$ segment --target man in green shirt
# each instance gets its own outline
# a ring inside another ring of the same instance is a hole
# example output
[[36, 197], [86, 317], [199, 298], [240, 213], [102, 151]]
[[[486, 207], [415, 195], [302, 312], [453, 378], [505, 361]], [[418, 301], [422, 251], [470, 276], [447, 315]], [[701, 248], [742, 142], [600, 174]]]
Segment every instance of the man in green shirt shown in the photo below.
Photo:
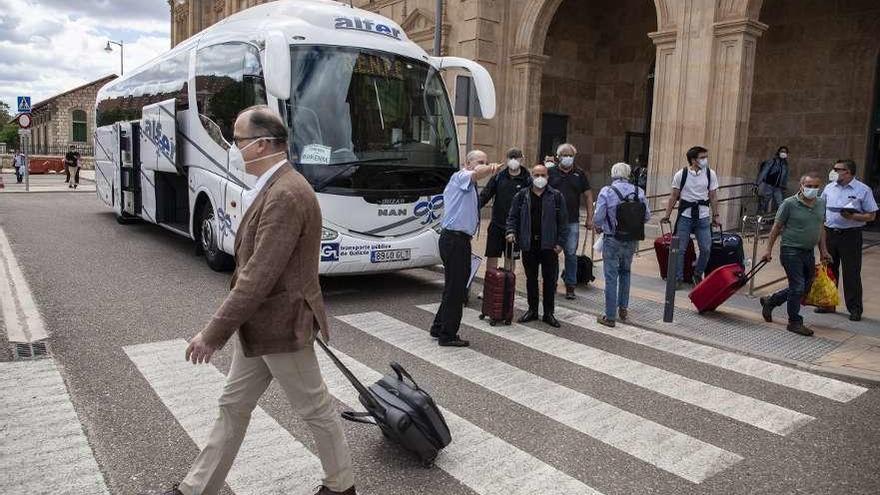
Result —
[[818, 196], [822, 186], [821, 179], [817, 173], [811, 172], [801, 177], [799, 192], [783, 201], [778, 209], [765, 254], [761, 259], [768, 261], [772, 259], [773, 247], [781, 233], [782, 239], [780, 253], [780, 260], [788, 279], [788, 287], [760, 300], [763, 317], [768, 322], [772, 322], [772, 309], [787, 302], [789, 323], [786, 330], [806, 336], [812, 335], [813, 331], [804, 325], [800, 310], [802, 296], [810, 291], [815, 272], [814, 248], [818, 245], [823, 262], [830, 260], [826, 245], [824, 224], [825, 212], [825, 201]]

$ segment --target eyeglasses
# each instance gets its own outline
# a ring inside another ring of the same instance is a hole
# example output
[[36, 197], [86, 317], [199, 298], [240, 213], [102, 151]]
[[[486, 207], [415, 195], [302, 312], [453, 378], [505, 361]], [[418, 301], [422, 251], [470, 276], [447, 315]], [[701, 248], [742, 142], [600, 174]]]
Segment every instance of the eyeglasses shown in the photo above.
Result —
[[243, 141], [253, 140], [260, 139], [266, 139], [273, 140], [282, 139], [284, 138], [269, 136], [250, 136], [246, 137], [238, 136], [233, 136], [233, 143], [236, 147], [240, 147], [240, 143]]
[[834, 167], [833, 170], [837, 172], [849, 172], [849, 169], [845, 167], [841, 168], [837, 167]]

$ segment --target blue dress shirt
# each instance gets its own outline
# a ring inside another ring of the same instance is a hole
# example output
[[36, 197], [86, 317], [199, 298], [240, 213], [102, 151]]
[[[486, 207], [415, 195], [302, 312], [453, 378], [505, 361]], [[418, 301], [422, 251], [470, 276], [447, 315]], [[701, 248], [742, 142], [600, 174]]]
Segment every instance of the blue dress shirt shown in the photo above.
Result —
[[844, 218], [840, 213], [844, 208], [856, 210], [860, 213], [870, 213], [878, 211], [878, 207], [871, 190], [868, 186], [854, 178], [850, 183], [844, 186], [836, 182], [829, 183], [825, 187], [821, 196], [826, 200], [826, 213], [825, 226], [834, 229], [860, 228], [866, 226], [864, 222]]
[[462, 170], [453, 174], [444, 190], [444, 212], [441, 224], [443, 229], [458, 231], [472, 236], [476, 234], [479, 222], [479, 214], [477, 189], [475, 184], [472, 180], [473, 171]]

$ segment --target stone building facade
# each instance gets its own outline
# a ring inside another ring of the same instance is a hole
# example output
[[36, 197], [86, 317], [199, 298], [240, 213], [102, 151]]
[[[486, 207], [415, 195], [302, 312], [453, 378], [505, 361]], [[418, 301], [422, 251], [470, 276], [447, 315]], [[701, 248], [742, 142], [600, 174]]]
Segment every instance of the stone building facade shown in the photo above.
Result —
[[[851, 156], [861, 168], [858, 174], [875, 186], [880, 182], [880, 34], [880, 3], [876, 0], [444, 0], [442, 53], [474, 59], [490, 70], [496, 85], [499, 112], [493, 120], [476, 122], [474, 144], [499, 160], [507, 147], [520, 146], [534, 161], [563, 141], [571, 141], [579, 148], [578, 163], [598, 185], [606, 182], [611, 164], [623, 160], [649, 166], [648, 194], [668, 193], [672, 173], [685, 164], [684, 152], [694, 144], [709, 147], [711, 164], [726, 185], [755, 180], [759, 160], [769, 158], [781, 144], [790, 147], [794, 181], [804, 170], [830, 170], [832, 160]], [[434, 0], [353, 0], [354, 6], [377, 12], [398, 22], [412, 39], [430, 52], [433, 42]], [[262, 0], [171, 0], [173, 44], [225, 17]], [[727, 219], [731, 223], [739, 212], [731, 211]]]
[[92, 154], [92, 137], [95, 127], [95, 104], [97, 92], [103, 85], [117, 76], [109, 75], [37, 103], [32, 106], [33, 124], [31, 138], [31, 154], [54, 155], [62, 154], [73, 144], [83, 154], [88, 155]]

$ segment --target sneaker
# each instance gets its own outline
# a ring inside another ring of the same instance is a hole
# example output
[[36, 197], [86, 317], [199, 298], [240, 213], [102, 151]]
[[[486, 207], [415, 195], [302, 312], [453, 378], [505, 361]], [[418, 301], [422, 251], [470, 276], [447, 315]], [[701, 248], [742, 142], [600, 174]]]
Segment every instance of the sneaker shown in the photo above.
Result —
[[801, 323], [788, 323], [787, 330], [791, 332], [806, 336], [813, 336], [813, 330], [806, 326]]
[[769, 323], [773, 321], [772, 318], [772, 312], [774, 308], [770, 305], [767, 297], [760, 297], [759, 301], [762, 307], [762, 315], [765, 321]]
[[605, 326], [613, 328], [616, 326], [616, 322], [613, 320], [607, 319], [607, 317], [603, 315], [604, 316], [599, 316], [597, 319], [597, 323], [598, 323]]
[[851, 321], [856, 322], [861, 321], [862, 317], [860, 312], [855, 312], [850, 314], [849, 319]]
[[576, 298], [575, 291], [575, 287], [573, 286], [566, 286], [566, 293], [565, 298], [568, 300], [575, 300]]
[[438, 340], [438, 345], [444, 347], [466, 347], [470, 346], [469, 341], [458, 338], [456, 338], [449, 340]]
[[619, 318], [622, 321], [626, 321], [628, 317], [628, 312], [627, 308], [626, 308], [620, 307], [622, 308], [618, 308], [618, 312]]

